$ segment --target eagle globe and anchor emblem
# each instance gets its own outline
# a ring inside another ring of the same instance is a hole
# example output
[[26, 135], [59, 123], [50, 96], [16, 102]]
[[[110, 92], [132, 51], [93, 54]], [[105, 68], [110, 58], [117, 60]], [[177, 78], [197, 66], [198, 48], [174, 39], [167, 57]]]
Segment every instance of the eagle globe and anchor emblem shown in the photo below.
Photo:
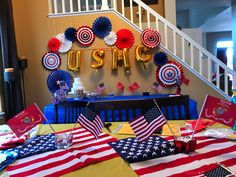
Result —
[[23, 123], [27, 124], [31, 124], [34, 120], [34, 118], [29, 116], [25, 116], [22, 121], [23, 121]]
[[215, 108], [214, 107], [213, 113], [215, 116], [219, 116], [218, 117], [223, 115], [226, 111], [226, 109], [224, 107], [220, 106]]

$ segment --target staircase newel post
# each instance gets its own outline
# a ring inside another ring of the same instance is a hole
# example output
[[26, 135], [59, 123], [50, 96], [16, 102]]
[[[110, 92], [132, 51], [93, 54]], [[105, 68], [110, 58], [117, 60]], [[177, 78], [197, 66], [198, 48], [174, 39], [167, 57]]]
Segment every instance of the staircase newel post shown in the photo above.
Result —
[[108, 10], [109, 9], [108, 0], [102, 0], [102, 3], [101, 10]]

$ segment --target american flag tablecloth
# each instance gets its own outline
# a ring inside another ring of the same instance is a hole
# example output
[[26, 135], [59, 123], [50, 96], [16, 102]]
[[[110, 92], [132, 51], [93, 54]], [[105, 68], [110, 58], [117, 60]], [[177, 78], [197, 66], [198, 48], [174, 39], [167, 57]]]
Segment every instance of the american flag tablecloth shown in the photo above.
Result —
[[184, 177], [205, 176], [201, 174], [211, 170], [217, 167], [216, 161], [222, 164], [231, 169], [236, 174], [236, 143], [231, 142], [226, 139], [218, 139], [208, 138], [203, 136], [199, 133], [196, 137], [197, 141], [197, 146], [196, 151], [188, 154], [181, 153], [168, 156], [164, 157], [130, 164], [131, 168], [141, 177]]
[[[33, 176], [35, 177], [50, 176], [54, 177], [63, 175], [68, 173], [74, 170], [81, 168], [90, 164], [95, 163], [102, 161], [111, 159], [119, 155], [106, 143], [111, 142], [116, 140], [116, 139], [107, 134], [102, 133], [97, 141], [94, 136], [83, 128], [77, 128], [73, 130], [73, 144], [70, 148], [63, 150], [57, 150], [40, 154], [25, 158], [17, 160], [14, 164], [11, 165], [6, 168], [6, 172], [11, 176]], [[63, 132], [69, 132], [68, 130]]]

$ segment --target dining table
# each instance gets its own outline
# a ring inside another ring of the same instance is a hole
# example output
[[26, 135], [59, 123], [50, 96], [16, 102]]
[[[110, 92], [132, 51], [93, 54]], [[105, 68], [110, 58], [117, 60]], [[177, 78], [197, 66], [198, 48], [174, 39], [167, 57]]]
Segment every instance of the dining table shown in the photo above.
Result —
[[[117, 157], [112, 159], [98, 163], [90, 165], [80, 169], [76, 170], [65, 175], [62, 176], [67, 177], [95, 177], [93, 176], [102, 177], [138, 177], [139, 175], [135, 173], [133, 169], [131, 168], [129, 164], [120, 157]], [[119, 133], [120, 130], [123, 126], [129, 124], [126, 122], [112, 122], [110, 127], [109, 128], [109, 132], [107, 128], [103, 128], [103, 132], [109, 134], [114, 137], [118, 139], [122, 139], [130, 137], [135, 137], [135, 135], [131, 133]], [[75, 124], [53, 124], [52, 126], [54, 127], [55, 131], [61, 131], [73, 128]], [[168, 124], [172, 126], [179, 127], [183, 127], [186, 125], [186, 121], [181, 120], [170, 120]], [[39, 130], [38, 134], [46, 134], [52, 131], [49, 125], [41, 124]], [[209, 127], [211, 127], [215, 129], [220, 128], [230, 128], [228, 127], [218, 123], [216, 123]]]
[[[65, 177], [95, 177], [93, 176], [100, 177], [137, 177], [141, 176], [137, 174], [131, 167], [127, 161], [123, 160], [120, 156], [115, 156], [117, 157], [113, 158], [101, 162], [88, 165], [82, 168], [76, 169], [67, 173], [62, 176]], [[49, 133], [57, 132], [61, 132], [72, 129], [81, 127], [79, 126], [81, 125], [77, 124], [39, 124], [37, 130], [37, 134], [40, 135], [45, 135]], [[127, 122], [111, 122], [109, 128], [103, 128], [103, 133], [111, 135], [113, 137], [118, 139], [118, 140], [130, 137], [135, 137], [135, 135], [131, 133], [126, 133], [128, 134], [123, 133], [119, 133], [121, 129], [125, 125], [127, 125]], [[175, 121], [177, 120], [173, 121], [168, 121], [168, 125], [173, 126], [183, 127], [186, 126], [186, 121], [181, 120]], [[229, 128], [220, 124], [216, 123], [213, 125], [209, 127], [212, 128]], [[2, 177], [8, 176], [6, 172], [4, 170], [0, 175]]]

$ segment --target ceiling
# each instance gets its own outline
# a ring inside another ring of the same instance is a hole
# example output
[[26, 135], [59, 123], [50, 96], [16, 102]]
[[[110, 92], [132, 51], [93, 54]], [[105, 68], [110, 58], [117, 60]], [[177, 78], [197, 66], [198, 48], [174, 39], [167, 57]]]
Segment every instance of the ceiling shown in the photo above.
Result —
[[202, 29], [203, 32], [210, 32], [227, 31], [231, 31], [232, 29], [232, 24], [231, 5], [235, 0], [176, 0], [177, 23], [180, 27], [183, 26], [183, 28], [198, 28]]

